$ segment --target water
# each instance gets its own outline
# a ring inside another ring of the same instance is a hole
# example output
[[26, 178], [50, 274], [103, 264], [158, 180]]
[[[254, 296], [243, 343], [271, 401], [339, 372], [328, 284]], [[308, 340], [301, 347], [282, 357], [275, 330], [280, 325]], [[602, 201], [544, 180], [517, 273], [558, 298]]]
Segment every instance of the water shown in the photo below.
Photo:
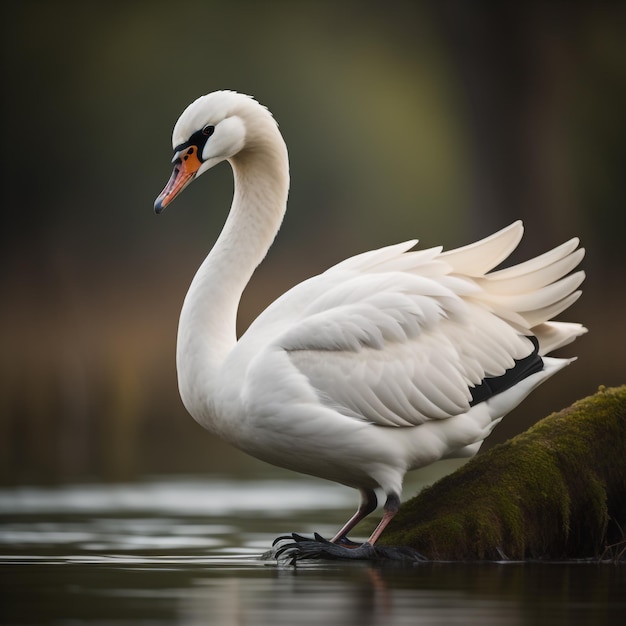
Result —
[[307, 479], [250, 481], [182, 478], [159, 479], [128, 485], [72, 485], [56, 488], [16, 488], [0, 490], [0, 622], [7, 624], [207, 624], [216, 626], [399, 625], [505, 624], [509, 626], [524, 625], [618, 624], [626, 618], [626, 566], [588, 563], [553, 564], [493, 563], [474, 564], [432, 563], [405, 566], [361, 563], [307, 563], [295, 568], [260, 558], [278, 534], [294, 531], [331, 535], [352, 511], [355, 496], [343, 487]]

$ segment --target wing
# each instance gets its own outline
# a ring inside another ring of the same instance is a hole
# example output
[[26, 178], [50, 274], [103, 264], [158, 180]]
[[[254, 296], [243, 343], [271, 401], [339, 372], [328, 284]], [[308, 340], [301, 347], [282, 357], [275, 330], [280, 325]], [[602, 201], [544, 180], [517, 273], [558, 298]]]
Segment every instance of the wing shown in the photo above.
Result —
[[308, 315], [286, 332], [278, 341], [298, 370], [307, 377], [323, 402], [341, 413], [380, 424], [401, 426], [416, 425], [430, 419], [446, 418], [469, 410], [472, 399], [471, 389], [488, 377], [500, 376], [533, 350], [532, 343], [508, 324], [481, 307], [465, 299], [474, 289], [470, 283], [452, 277], [426, 278], [398, 272], [353, 277], [321, 298], [317, 305], [335, 303], [332, 307]]
[[581, 254], [573, 254], [572, 243], [514, 268], [488, 274], [517, 244], [521, 236], [521, 224], [517, 223], [474, 245], [444, 254], [439, 247], [422, 251], [407, 251], [414, 245], [413, 241], [355, 256], [289, 291], [256, 320], [240, 342], [262, 360], [264, 350], [283, 350], [299, 373], [307, 379], [322, 403], [349, 417], [391, 427], [417, 425], [432, 419], [442, 419], [468, 411], [474, 399], [472, 394], [486, 379], [499, 377], [537, 350], [529, 337], [534, 323], [545, 326], [549, 315], [571, 301], [573, 291], [582, 279], [582, 273], [561, 278], [579, 262]]

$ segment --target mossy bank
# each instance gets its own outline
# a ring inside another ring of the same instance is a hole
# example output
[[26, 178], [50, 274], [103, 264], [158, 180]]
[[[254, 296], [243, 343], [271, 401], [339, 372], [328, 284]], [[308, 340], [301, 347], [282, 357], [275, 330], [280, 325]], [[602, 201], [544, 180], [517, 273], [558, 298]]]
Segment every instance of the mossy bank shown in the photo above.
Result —
[[431, 560], [557, 559], [576, 558], [623, 558], [626, 528], [626, 385], [616, 388], [601, 388], [596, 394], [544, 419], [524, 433], [476, 457], [453, 474], [446, 477], [404, 504], [379, 544], [410, 546]]

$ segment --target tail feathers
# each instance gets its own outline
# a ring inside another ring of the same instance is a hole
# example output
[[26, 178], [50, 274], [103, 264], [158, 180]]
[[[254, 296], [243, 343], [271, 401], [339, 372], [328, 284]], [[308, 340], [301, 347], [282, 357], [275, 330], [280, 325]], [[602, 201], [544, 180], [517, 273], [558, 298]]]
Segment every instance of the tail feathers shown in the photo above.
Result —
[[518, 405], [537, 387], [546, 380], [571, 363], [576, 360], [576, 357], [564, 359], [549, 357], [544, 357], [543, 362], [544, 366], [543, 369], [525, 378], [512, 387], [503, 392], [493, 396], [485, 403], [493, 420], [499, 420]]
[[539, 342], [539, 353], [542, 357], [553, 351], [563, 347], [574, 341], [578, 337], [589, 331], [581, 323], [555, 322], [553, 321], [540, 324], [532, 328], [533, 333]]

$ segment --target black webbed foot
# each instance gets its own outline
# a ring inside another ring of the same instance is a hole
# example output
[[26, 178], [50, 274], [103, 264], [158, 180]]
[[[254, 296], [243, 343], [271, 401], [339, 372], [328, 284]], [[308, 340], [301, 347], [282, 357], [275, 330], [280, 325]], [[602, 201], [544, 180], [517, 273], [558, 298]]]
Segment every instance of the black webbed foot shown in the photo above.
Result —
[[[428, 560], [412, 548], [404, 547], [392, 547], [374, 546], [366, 542], [362, 544], [355, 544], [348, 539], [345, 545], [330, 542], [315, 532], [313, 538], [305, 537], [294, 533], [290, 536], [281, 536], [274, 541], [273, 546], [282, 541], [292, 541], [279, 546], [275, 551], [273, 556], [278, 560], [286, 560], [290, 566], [302, 560], [331, 560], [390, 561], [419, 562]], [[346, 547], [351, 545], [357, 547]]]
[[279, 546], [275, 553], [276, 560], [287, 559], [290, 565], [295, 565], [297, 561], [304, 560], [366, 560], [375, 558], [374, 547], [367, 543], [353, 547], [332, 543], [315, 532], [313, 538], [305, 537], [294, 533], [290, 536], [279, 537], [277, 541], [291, 539], [292, 541]]

